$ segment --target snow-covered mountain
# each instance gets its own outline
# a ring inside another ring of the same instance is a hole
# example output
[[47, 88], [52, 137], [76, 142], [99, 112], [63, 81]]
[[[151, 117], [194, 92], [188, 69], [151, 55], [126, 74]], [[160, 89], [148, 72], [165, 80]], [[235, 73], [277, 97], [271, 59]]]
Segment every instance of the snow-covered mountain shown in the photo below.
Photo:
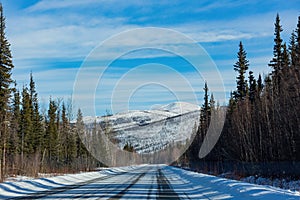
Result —
[[162, 149], [170, 144], [177, 143], [184, 143], [191, 137], [194, 127], [198, 125], [200, 110], [200, 106], [184, 102], [176, 102], [166, 105], [157, 105], [152, 107], [151, 110], [134, 110], [115, 114], [111, 116], [95, 117], [84, 117], [83, 120], [90, 131], [95, 123], [103, 129], [108, 126], [113, 132], [109, 137], [118, 143], [119, 148], [123, 149], [126, 144], [131, 144], [138, 153], [151, 153]]

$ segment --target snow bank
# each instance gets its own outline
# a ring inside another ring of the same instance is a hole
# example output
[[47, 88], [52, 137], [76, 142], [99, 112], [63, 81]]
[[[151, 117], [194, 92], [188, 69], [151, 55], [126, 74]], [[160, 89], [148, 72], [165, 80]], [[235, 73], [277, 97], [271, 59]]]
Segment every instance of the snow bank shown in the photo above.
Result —
[[[113, 191], [120, 192], [126, 191], [125, 197], [140, 198], [144, 197], [151, 192], [151, 198], [157, 198], [159, 194], [158, 187], [158, 170], [160, 170], [167, 181], [166, 182], [174, 192], [178, 194], [179, 198], [200, 199], [236, 199], [240, 200], [245, 199], [284, 200], [300, 200], [300, 192], [294, 192], [270, 186], [263, 186], [204, 174], [184, 170], [177, 168], [164, 165], [141, 165], [139, 166], [134, 166], [114, 168], [109, 168], [102, 171], [75, 174], [45, 178], [16, 182], [7, 182], [0, 184], [0, 199], [5, 199], [17, 197], [20, 199], [27, 195], [33, 194], [38, 195], [39, 192], [52, 190], [43, 194], [51, 194], [51, 191], [59, 193], [66, 191], [58, 188], [75, 189], [75, 188], [66, 186], [75, 186], [84, 183], [88, 184], [87, 187], [83, 187], [77, 190], [77, 192], [69, 191], [64, 197], [70, 199], [78, 196], [77, 195], [86, 194], [88, 198], [90, 193], [98, 194], [94, 198], [100, 198], [104, 194], [111, 193], [105, 197], [110, 197], [114, 195]], [[135, 172], [133, 173], [124, 173], [124, 176], [113, 176], [107, 179], [103, 179], [103, 177], [119, 174], [124, 172]], [[90, 180], [101, 178], [96, 184]], [[136, 182], [138, 175], [140, 178], [142, 174], [145, 177]], [[171, 192], [164, 190], [166, 196]], [[102, 185], [111, 184], [107, 188]], [[133, 187], [128, 190], [129, 185]], [[55, 195], [53, 198], [59, 197]], [[99, 188], [100, 184], [103, 186]]]
[[110, 175], [118, 174], [136, 168], [136, 166], [128, 166], [130, 167], [111, 168], [102, 171], [73, 174], [70, 174], [46, 178], [33, 179], [27, 178], [27, 180], [18, 181], [16, 182], [17, 178], [0, 184], [0, 199], [6, 199], [28, 195], [52, 189], [74, 185], [78, 184], [98, 178], [105, 176]]
[[[197, 199], [252, 199], [275, 200], [300, 200], [300, 193], [282, 189], [270, 186], [265, 186], [248, 183], [240, 181], [217, 177], [215, 176], [189, 171], [183, 170], [179, 168], [172, 167], [168, 167], [165, 169], [166, 173], [175, 174], [181, 180], [186, 183], [188, 188], [195, 188], [188, 195]], [[174, 190], [179, 189], [183, 186], [172, 184]], [[176, 179], [175, 175], [171, 175], [175, 178]]]
[[251, 176], [243, 178], [242, 177], [241, 181], [261, 185], [268, 185], [284, 189], [293, 191], [297, 191], [300, 192], [300, 180], [296, 180], [278, 179], [279, 178], [274, 179], [259, 177], [254, 176]]

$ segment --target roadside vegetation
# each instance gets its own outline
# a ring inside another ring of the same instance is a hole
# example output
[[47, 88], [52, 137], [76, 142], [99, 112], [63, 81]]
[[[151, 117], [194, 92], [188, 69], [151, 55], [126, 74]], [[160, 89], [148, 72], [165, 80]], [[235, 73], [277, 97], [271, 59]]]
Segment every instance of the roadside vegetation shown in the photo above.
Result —
[[5, 19], [2, 6], [0, 3], [0, 181], [11, 175], [19, 175], [36, 176], [40, 173], [48, 173], [53, 172], [57, 173], [64, 172], [62, 173], [94, 169], [99, 164], [88, 152], [82, 143], [80, 138], [84, 131], [84, 125], [82, 119], [82, 113], [78, 109], [77, 119], [76, 123], [71, 124], [73, 109], [71, 101], [64, 102], [63, 99], [53, 99], [50, 97], [48, 109], [42, 112], [39, 103], [38, 95], [32, 73], [29, 76], [29, 84], [21, 86], [23, 90], [19, 91], [15, 80], [12, 79], [12, 71], [14, 66], [10, 48], [10, 44], [5, 34]]
[[300, 178], [299, 164], [300, 158], [300, 17], [299, 15], [297, 27], [292, 33], [288, 43], [284, 42], [281, 36], [283, 29], [280, 24], [280, 18], [277, 14], [275, 22], [273, 57], [268, 65], [273, 71], [264, 77], [260, 74], [255, 77], [250, 65], [244, 45], [241, 41], [238, 46], [237, 60], [233, 67], [236, 72], [236, 90], [231, 92], [231, 96], [228, 103], [225, 124], [220, 138], [216, 146], [208, 156], [200, 160], [198, 157], [198, 153], [210, 123], [210, 119], [213, 112], [221, 113], [213, 100], [213, 95], [209, 96], [209, 91], [208, 87], [209, 83], [205, 83], [204, 92], [204, 101], [201, 111], [200, 125], [193, 143], [189, 150], [178, 162], [181, 165], [189, 166], [199, 171], [213, 172], [219, 174], [229, 171], [234, 172], [242, 176], [259, 174], [270, 177], [290, 176]]

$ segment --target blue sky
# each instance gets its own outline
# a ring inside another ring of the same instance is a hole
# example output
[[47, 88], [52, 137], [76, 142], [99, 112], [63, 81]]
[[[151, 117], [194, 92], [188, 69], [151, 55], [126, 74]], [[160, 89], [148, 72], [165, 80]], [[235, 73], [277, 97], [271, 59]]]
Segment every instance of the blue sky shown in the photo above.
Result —
[[[196, 41], [205, 49], [217, 66], [223, 79], [226, 94], [235, 88], [235, 73], [232, 67], [236, 60], [236, 56], [239, 41], [242, 41], [247, 52], [251, 70], [256, 74], [260, 73], [265, 74], [269, 71], [267, 65], [272, 57], [274, 22], [277, 13], [279, 13], [284, 31], [283, 38], [287, 42], [292, 31], [296, 26], [297, 18], [300, 13], [300, 0], [283, 1], [276, 0], [256, 1], [129, 1], [75, 0], [12, 0], [2, 0], [7, 24], [7, 36], [11, 44], [15, 67], [12, 78], [16, 79], [20, 88], [28, 82], [29, 74], [32, 70], [36, 82], [42, 107], [46, 108], [50, 96], [54, 98], [61, 97], [66, 99], [71, 96], [78, 71], [86, 58], [95, 47], [108, 38], [121, 32], [135, 28], [154, 27], [171, 29], [182, 33]], [[104, 85], [98, 85], [95, 93], [96, 115], [102, 114], [107, 110], [111, 110], [111, 96], [116, 83], [131, 69], [144, 64], [149, 68], [157, 69], [147, 75], [151, 77], [162, 73], [155, 65], [160, 64], [174, 69], [188, 80], [192, 86], [199, 104], [201, 104], [204, 80], [196, 78], [183, 59], [165, 54], [160, 52], [143, 50], [123, 57], [111, 63], [110, 68], [104, 75]], [[156, 82], [152, 84], [142, 84], [125, 99], [120, 95], [113, 112], [124, 111], [124, 105], [128, 104], [129, 109], [148, 109], [154, 104], [162, 104], [175, 101], [177, 96], [182, 97], [178, 100], [194, 102], [189, 93], [178, 85], [177, 89], [173, 87], [171, 92], [169, 87]], [[167, 69], [163, 75], [164, 79], [171, 81], [176, 84], [176, 76], [172, 76]], [[139, 79], [145, 79], [143, 72], [137, 70], [138, 74], [131, 83], [141, 83]], [[101, 57], [101, 60], [109, 59], [109, 52]], [[75, 99], [74, 106], [80, 107]], [[86, 110], [85, 115], [92, 115]], [[208, 83], [212, 88], [214, 83]], [[168, 40], [172, 44], [172, 37]], [[224, 100], [220, 99], [222, 105]]]

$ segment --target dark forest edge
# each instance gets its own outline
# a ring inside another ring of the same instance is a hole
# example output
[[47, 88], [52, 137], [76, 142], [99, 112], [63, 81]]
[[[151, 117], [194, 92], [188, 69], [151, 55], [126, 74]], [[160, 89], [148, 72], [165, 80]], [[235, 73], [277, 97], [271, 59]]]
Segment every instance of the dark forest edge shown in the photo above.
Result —
[[2, 4], [0, 4], [0, 100], [0, 182], [9, 176], [18, 175], [24, 175], [37, 177], [39, 173], [67, 173], [92, 170], [101, 165], [89, 153], [81, 141], [80, 137], [84, 132], [84, 125], [81, 111], [78, 109], [77, 119], [75, 124], [70, 124], [72, 113], [72, 105], [71, 101], [65, 102], [61, 99], [54, 100], [50, 98], [48, 110], [42, 113], [40, 107], [35, 85], [32, 74], [30, 74], [29, 87], [24, 85], [21, 92], [17, 89], [16, 82], [11, 77], [14, 66], [10, 49], [10, 44], [5, 35], [5, 19]]
[[250, 67], [249, 62], [246, 58], [247, 54], [241, 41], [237, 56], [237, 62], [233, 65], [234, 69], [237, 73], [236, 81], [237, 85], [236, 90], [232, 92], [228, 105], [224, 127], [221, 136], [216, 145], [209, 155], [203, 159], [198, 159], [198, 152], [208, 129], [212, 113], [219, 113], [218, 108], [214, 104], [213, 98], [209, 99], [207, 83], [205, 84], [204, 91], [204, 103], [201, 109], [200, 125], [194, 140], [188, 151], [173, 165], [187, 166], [197, 171], [208, 172], [219, 174], [229, 171], [242, 175], [260, 175], [272, 177], [279, 176], [292, 176], [295, 178], [300, 177], [299, 165], [300, 161], [300, 17], [299, 15], [296, 29], [292, 33], [290, 39], [289, 44], [283, 43], [281, 36], [282, 28], [280, 24], [280, 19], [277, 13], [275, 24], [273, 57], [268, 65], [273, 71], [262, 79], [261, 75], [256, 79], [253, 74], [253, 71], [248, 71]]

